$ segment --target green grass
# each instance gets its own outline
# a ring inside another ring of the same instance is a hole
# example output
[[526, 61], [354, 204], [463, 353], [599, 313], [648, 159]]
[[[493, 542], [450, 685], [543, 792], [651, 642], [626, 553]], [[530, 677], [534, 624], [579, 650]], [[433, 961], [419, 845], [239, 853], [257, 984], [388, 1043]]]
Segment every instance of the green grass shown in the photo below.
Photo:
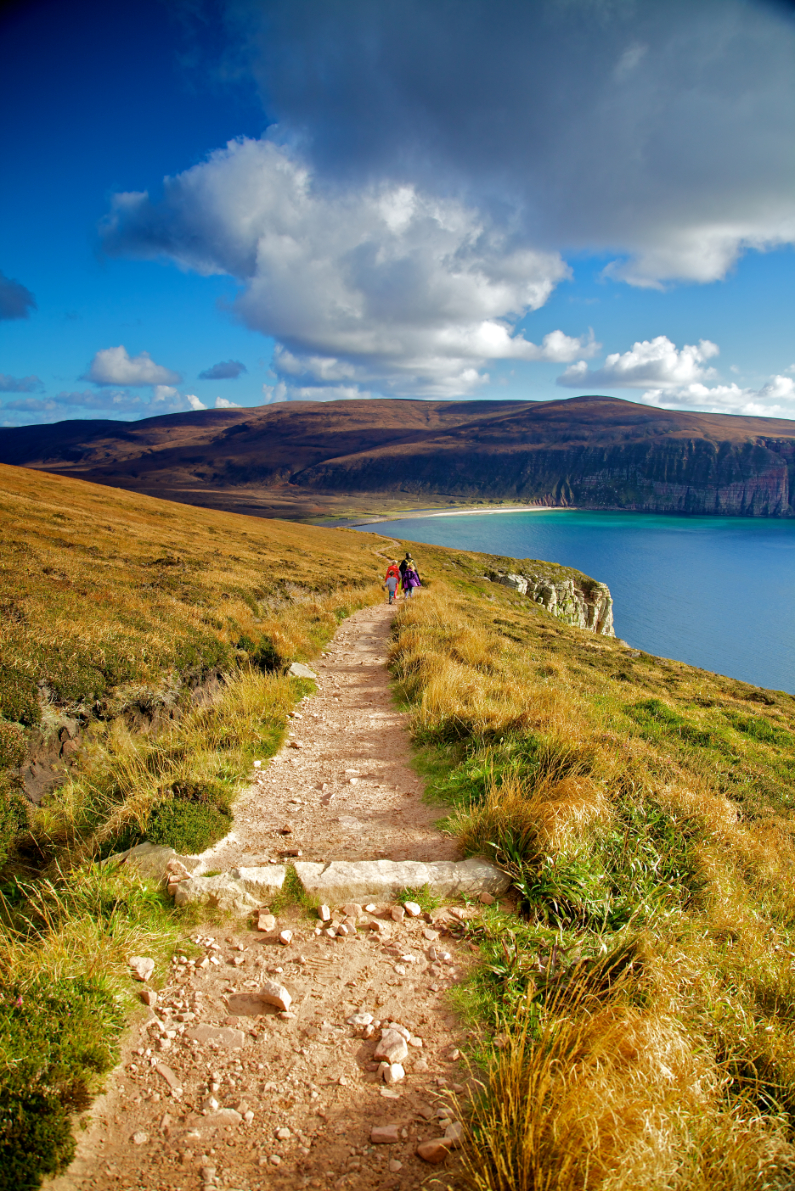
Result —
[[419, 905], [424, 912], [429, 912], [441, 906], [443, 902], [442, 898], [434, 894], [427, 885], [420, 887], [407, 887], [399, 891], [394, 898], [399, 905], [408, 902], [413, 902]]
[[169, 898], [128, 874], [113, 873], [94, 865], [70, 873], [68, 880], [30, 883], [14, 880], [0, 888], [0, 977], [0, 1190], [36, 1189], [44, 1176], [62, 1170], [75, 1151], [71, 1116], [87, 1107], [102, 1085], [102, 1078], [116, 1063], [128, 1013], [135, 1003], [135, 986], [126, 967], [129, 955], [144, 952], [157, 960], [155, 983], [162, 981], [173, 949], [192, 920], [174, 912]]

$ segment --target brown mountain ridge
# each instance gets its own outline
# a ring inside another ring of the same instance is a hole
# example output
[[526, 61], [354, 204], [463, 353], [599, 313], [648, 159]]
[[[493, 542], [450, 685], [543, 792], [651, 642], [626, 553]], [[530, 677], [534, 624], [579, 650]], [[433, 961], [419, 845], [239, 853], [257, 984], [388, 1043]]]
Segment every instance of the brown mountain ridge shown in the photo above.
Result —
[[334, 508], [342, 497], [438, 500], [511, 500], [555, 506], [679, 513], [782, 517], [795, 515], [795, 421], [666, 410], [596, 394], [551, 402], [372, 400], [283, 403], [257, 407], [168, 415], [135, 422], [73, 421], [5, 430], [0, 445], [0, 462], [25, 466], [199, 505], [281, 516], [306, 516]]

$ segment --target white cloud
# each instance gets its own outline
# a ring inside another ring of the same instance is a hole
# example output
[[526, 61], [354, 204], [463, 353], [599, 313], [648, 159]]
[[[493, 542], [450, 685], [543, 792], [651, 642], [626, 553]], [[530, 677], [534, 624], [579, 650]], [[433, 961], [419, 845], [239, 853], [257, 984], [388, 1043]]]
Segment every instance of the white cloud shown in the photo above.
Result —
[[109, 385], [140, 386], [168, 386], [181, 381], [179, 374], [154, 362], [146, 350], [131, 358], [123, 345], [100, 350], [97, 352], [84, 378], [100, 386]]
[[240, 404], [231, 401], [223, 397], [219, 396], [215, 399], [215, 409], [234, 408], [241, 408]]
[[169, 402], [178, 396], [178, 391], [174, 386], [163, 384], [157, 384], [154, 388], [152, 400], [156, 402]]
[[11, 418], [4, 425], [50, 423], [65, 419], [86, 417], [130, 420], [206, 408], [197, 397], [191, 395], [183, 396], [174, 386], [155, 386], [150, 399], [125, 389], [111, 390], [104, 388], [100, 390], [66, 391], [49, 397], [17, 399], [0, 404], [0, 417], [9, 411]]
[[758, 389], [743, 388], [734, 383], [709, 386], [696, 382], [675, 388], [647, 390], [641, 399], [648, 404], [664, 408], [677, 408], [727, 414], [737, 414], [749, 416], [779, 417], [789, 419], [795, 418], [795, 379], [778, 374], [773, 376]]
[[603, 368], [590, 370], [583, 359], [572, 365], [555, 382], [565, 387], [594, 389], [641, 388], [652, 386], [663, 389], [686, 385], [715, 377], [714, 369], [705, 367], [706, 361], [718, 355], [719, 347], [708, 340], [701, 340], [698, 345], [686, 345], [680, 349], [664, 335], [653, 339], [635, 343], [629, 351], [607, 355]]
[[696, 345], [686, 345], [680, 349], [664, 335], [653, 339], [635, 343], [629, 351], [607, 355], [603, 368], [590, 369], [583, 359], [572, 365], [557, 379], [557, 384], [585, 392], [613, 391], [619, 389], [643, 389], [641, 401], [662, 408], [693, 409], [708, 412], [791, 418], [795, 417], [795, 378], [776, 374], [758, 389], [720, 382], [715, 369], [707, 363], [719, 355], [718, 345], [703, 339]]
[[273, 369], [291, 382], [317, 388], [342, 382], [394, 395], [452, 396], [473, 391], [484, 379], [483, 368], [489, 361], [506, 359], [565, 362], [596, 351], [592, 335], [579, 339], [554, 330], [538, 346], [515, 329], [519, 319], [542, 306], [569, 270], [558, 253], [534, 250], [477, 210], [452, 199], [435, 197], [414, 186], [387, 183], [351, 189], [323, 186], [300, 158], [269, 140], [242, 139], [216, 152], [205, 162], [165, 181], [164, 200], [155, 206], [145, 193], [117, 195], [102, 230], [107, 251], [147, 257], [165, 256], [203, 274], [228, 273], [244, 284], [235, 305], [238, 315], [250, 327], [278, 340]]
[[377, 393], [364, 390], [356, 385], [299, 385], [281, 380], [274, 385], [263, 384], [262, 389], [264, 399], [263, 404], [270, 404], [285, 401], [317, 401], [348, 400], [377, 397]]

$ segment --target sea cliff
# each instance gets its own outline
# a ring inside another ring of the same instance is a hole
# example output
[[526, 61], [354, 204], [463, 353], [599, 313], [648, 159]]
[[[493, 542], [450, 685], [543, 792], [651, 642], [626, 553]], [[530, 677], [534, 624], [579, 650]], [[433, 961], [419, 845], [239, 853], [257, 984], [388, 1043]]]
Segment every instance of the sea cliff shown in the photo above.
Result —
[[613, 624], [613, 601], [608, 586], [576, 572], [571, 577], [556, 577], [533, 568], [532, 560], [527, 560], [529, 568], [506, 573], [499, 570], [489, 575], [492, 580], [516, 591], [544, 607], [555, 616], [572, 626], [588, 630], [600, 635], [615, 636]]

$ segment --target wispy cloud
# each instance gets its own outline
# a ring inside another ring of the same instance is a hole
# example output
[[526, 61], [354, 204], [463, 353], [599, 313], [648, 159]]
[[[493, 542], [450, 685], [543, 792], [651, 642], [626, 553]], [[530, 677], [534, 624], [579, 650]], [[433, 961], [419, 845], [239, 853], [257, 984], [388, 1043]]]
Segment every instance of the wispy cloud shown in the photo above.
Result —
[[16, 378], [12, 376], [4, 374], [0, 374], [0, 393], [5, 392], [35, 392], [41, 390], [43, 387], [42, 381], [36, 376], [32, 375], [21, 378]]
[[771, 377], [757, 389], [739, 386], [735, 383], [708, 385], [698, 382], [672, 388], [647, 390], [641, 399], [648, 404], [665, 408], [679, 408], [709, 412], [795, 419], [795, 380], [791, 377], [778, 374]]

